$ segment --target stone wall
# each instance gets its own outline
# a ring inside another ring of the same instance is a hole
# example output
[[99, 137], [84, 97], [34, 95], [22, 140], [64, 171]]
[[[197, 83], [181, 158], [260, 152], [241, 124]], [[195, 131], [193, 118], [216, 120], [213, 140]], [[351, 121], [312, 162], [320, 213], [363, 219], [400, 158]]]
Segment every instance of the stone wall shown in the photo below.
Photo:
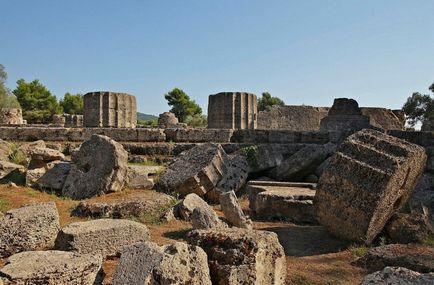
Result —
[[208, 129], [257, 129], [257, 100], [256, 95], [250, 93], [240, 92], [224, 92], [209, 96], [208, 113]]
[[85, 127], [102, 127], [125, 128], [135, 128], [137, 121], [137, 115], [136, 98], [133, 96], [125, 93], [105, 92], [92, 92], [84, 95], [84, 121], [83, 123]]
[[18, 108], [0, 108], [0, 124], [3, 125], [19, 125], [23, 124], [22, 110]]
[[[320, 129], [320, 121], [327, 115], [330, 108], [326, 107], [317, 107], [301, 105], [289, 105], [285, 106], [274, 106], [264, 111], [260, 111], [258, 114], [258, 129], [288, 130], [301, 131], [316, 131]], [[362, 114], [369, 117], [370, 124], [376, 127], [386, 130], [404, 130], [405, 118], [401, 110], [392, 110], [384, 108], [361, 107]]]
[[301, 131], [312, 131], [319, 130], [320, 120], [326, 116], [329, 108], [323, 107], [318, 107], [299, 105], [301, 106], [290, 105], [286, 106], [273, 106], [266, 110], [258, 112], [258, 129], [275, 129]]

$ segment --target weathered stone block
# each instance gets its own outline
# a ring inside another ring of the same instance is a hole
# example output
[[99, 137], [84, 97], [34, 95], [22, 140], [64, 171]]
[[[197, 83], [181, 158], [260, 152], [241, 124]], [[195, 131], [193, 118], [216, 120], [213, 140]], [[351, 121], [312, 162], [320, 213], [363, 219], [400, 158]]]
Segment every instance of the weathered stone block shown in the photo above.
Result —
[[333, 105], [329, 111], [327, 116], [321, 119], [320, 126], [320, 130], [341, 130], [350, 129], [359, 130], [370, 127], [369, 118], [368, 116], [363, 115], [361, 110], [358, 105], [357, 101], [352, 99], [342, 98], [338, 98], [334, 100]]
[[229, 191], [221, 194], [219, 199], [222, 210], [226, 218], [231, 225], [241, 228], [252, 229], [252, 225], [250, 220], [245, 216], [238, 201], [237, 197], [233, 191]]
[[285, 284], [286, 272], [286, 260], [283, 248], [280, 244], [276, 234], [271, 232], [233, 228], [221, 230], [193, 230], [188, 234], [187, 239], [190, 244], [202, 247], [207, 254], [211, 277], [213, 284], [229, 285], [244, 284], [271, 284], [276, 285]]
[[6, 125], [10, 124], [15, 125], [20, 125], [24, 123], [22, 116], [22, 110], [18, 108], [0, 108], [0, 124], [4, 124]]
[[199, 285], [211, 285], [206, 253], [199, 247], [189, 245], [179, 242], [171, 245], [167, 245], [160, 247], [154, 243], [148, 242], [134, 245], [127, 248], [122, 252], [119, 264], [116, 270], [113, 281], [113, 285], [136, 284], [182, 285], [184, 284]]
[[101, 256], [88, 254], [84, 255], [69, 252], [57, 251], [30, 251], [16, 254], [10, 257], [7, 263], [0, 271], [0, 285], [2, 280], [5, 285], [47, 284], [90, 285], [100, 284], [101, 280], [100, 272], [102, 264]]
[[55, 249], [67, 251], [73, 251], [84, 254], [91, 253], [96, 254], [100, 254], [104, 257], [109, 256], [114, 256], [121, 252], [126, 247], [136, 243], [148, 241], [150, 237], [148, 229], [144, 224], [128, 220], [116, 219], [101, 219], [91, 221], [74, 223], [67, 226], [60, 231], [55, 242]]
[[426, 274], [421, 274], [403, 267], [387, 267], [382, 270], [375, 272], [364, 277], [361, 285], [385, 284], [408, 285], [408, 284], [415, 285], [423, 285], [434, 284], [434, 273]]
[[54, 202], [47, 203], [42, 203], [32, 204], [16, 209], [11, 210], [5, 213], [4, 217], [0, 218], [0, 257], [6, 257], [19, 252], [42, 249], [51, 247], [60, 228], [58, 211]]
[[314, 201], [319, 222], [325, 226], [334, 235], [350, 240], [370, 244], [393, 214], [399, 210], [407, 201], [416, 186], [425, 166], [426, 158], [424, 148], [373, 130], [363, 130], [349, 137], [339, 148], [332, 158], [330, 164], [324, 171], [319, 181], [316, 195]]

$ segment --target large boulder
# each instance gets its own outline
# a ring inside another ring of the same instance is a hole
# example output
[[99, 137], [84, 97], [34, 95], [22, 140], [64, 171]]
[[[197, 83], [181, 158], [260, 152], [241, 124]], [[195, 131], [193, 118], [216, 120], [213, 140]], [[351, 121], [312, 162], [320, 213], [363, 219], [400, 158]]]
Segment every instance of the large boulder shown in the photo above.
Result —
[[99, 284], [101, 280], [100, 272], [102, 264], [102, 260], [101, 256], [89, 254], [83, 255], [75, 253], [59, 251], [31, 251], [15, 254], [9, 258], [6, 265], [0, 271], [0, 285], [2, 280], [5, 285], [45, 284], [57, 284], [80, 285], [90, 285]]
[[127, 170], [128, 154], [121, 145], [108, 137], [100, 135], [93, 135], [90, 139], [82, 144], [79, 151], [74, 157], [73, 163], [62, 190], [62, 195], [74, 199], [83, 199], [104, 194], [104, 193], [121, 191], [125, 184]]
[[336, 149], [336, 145], [330, 143], [323, 145], [308, 145], [285, 160], [278, 166], [271, 171], [270, 174], [271, 177], [278, 181], [303, 181], [304, 178], [310, 174], [314, 173], [317, 167], [327, 159]]
[[8, 211], [0, 220], [0, 257], [6, 257], [22, 251], [27, 251], [47, 248], [51, 247], [55, 239], [60, 228], [58, 211], [54, 202], [50, 202], [48, 203], [40, 203], [32, 204]]
[[382, 270], [375, 272], [364, 277], [361, 285], [372, 285], [377, 284], [379, 285], [383, 284], [400, 285], [423, 285], [434, 284], [434, 273], [426, 274], [421, 274], [417, 272], [401, 267], [387, 267]]
[[30, 151], [30, 155], [31, 161], [30, 159], [29, 169], [31, 169], [45, 167], [48, 162], [59, 160], [64, 160], [65, 158], [64, 154], [57, 150], [52, 149], [44, 147], [36, 147], [38, 148], [31, 149]]
[[219, 218], [216, 213], [212, 208], [208, 207], [196, 207], [193, 211], [193, 212], [191, 216], [192, 225], [193, 229], [216, 229], [225, 228], [226, 226]]
[[47, 164], [47, 170], [35, 181], [36, 187], [43, 190], [52, 191], [56, 193], [61, 194], [64, 185], [67, 177], [70, 171], [72, 163], [63, 161], [62, 162], [56, 161], [58, 162], [51, 162]]
[[232, 225], [236, 227], [250, 229], [252, 228], [252, 224], [250, 220], [245, 216], [238, 202], [236, 195], [233, 190], [229, 192], [223, 193], [220, 196], [220, 202], [221, 208], [224, 214], [227, 221]]
[[323, 172], [319, 181], [314, 203], [316, 209], [318, 221], [326, 227], [330, 233], [344, 239], [358, 242], [362, 241], [369, 245], [378, 234], [379, 234], [387, 222], [407, 201], [416, 186], [425, 166], [426, 156], [424, 149], [419, 146], [374, 130], [362, 130], [352, 135], [345, 140], [334, 155], [329, 165]]
[[159, 182], [160, 188], [166, 192], [176, 192], [183, 196], [194, 193], [202, 197], [208, 192], [214, 190], [218, 182], [220, 181], [227, 170], [226, 159], [227, 161], [227, 155], [223, 149], [219, 144], [206, 143], [195, 147], [182, 153], [169, 165], [168, 169], [161, 174]]
[[37, 148], [45, 148], [46, 146], [45, 142], [42, 140], [36, 140], [38, 141], [28, 142], [24, 143], [20, 145], [17, 149], [18, 152], [21, 152], [27, 156], [30, 156], [32, 150], [36, 149]]
[[179, 242], [173, 244], [160, 247], [154, 243], [148, 242], [134, 245], [127, 248], [122, 252], [119, 264], [116, 270], [113, 281], [113, 285], [134, 284], [141, 284], [178, 285], [188, 284], [195, 285], [211, 285], [206, 253], [199, 247], [189, 245]]
[[357, 260], [355, 264], [364, 268], [371, 272], [373, 272], [381, 270], [388, 266], [400, 267], [404, 267], [414, 271], [423, 273], [434, 272], [434, 248], [427, 246], [415, 244], [391, 244], [389, 245], [372, 248], [363, 256]]
[[211, 277], [213, 284], [227, 285], [244, 284], [285, 284], [286, 272], [286, 260], [284, 251], [278, 240], [277, 235], [271, 232], [233, 228], [222, 230], [193, 230], [187, 235], [187, 239], [190, 244], [202, 247], [207, 254]]
[[127, 178], [126, 186], [130, 188], [152, 189], [154, 183], [152, 179], [150, 179], [149, 175], [155, 174], [163, 170], [165, 168], [158, 166], [135, 165], [128, 165]]
[[148, 229], [144, 224], [128, 220], [104, 219], [74, 223], [67, 226], [60, 231], [55, 242], [55, 249], [67, 251], [73, 251], [85, 254], [89, 253], [100, 254], [104, 257], [117, 255], [127, 246], [141, 242], [148, 241], [150, 237]]
[[400, 243], [419, 243], [430, 237], [434, 235], [434, 231], [432, 226], [429, 221], [427, 215], [423, 214], [418, 214], [398, 213], [391, 218], [386, 226], [386, 231], [388, 235], [393, 242]]

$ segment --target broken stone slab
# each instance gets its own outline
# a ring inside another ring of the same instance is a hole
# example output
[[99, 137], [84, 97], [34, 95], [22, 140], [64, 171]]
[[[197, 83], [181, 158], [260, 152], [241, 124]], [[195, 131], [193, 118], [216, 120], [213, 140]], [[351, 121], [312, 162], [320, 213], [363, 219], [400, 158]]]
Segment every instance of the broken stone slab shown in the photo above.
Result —
[[206, 143], [197, 146], [180, 154], [160, 176], [159, 185], [162, 190], [167, 193], [176, 192], [183, 196], [194, 193], [202, 197], [208, 192], [214, 189], [227, 171], [226, 161], [228, 156], [219, 144]]
[[219, 218], [214, 210], [210, 207], [196, 207], [193, 211], [192, 215], [191, 216], [192, 225], [193, 229], [218, 229], [225, 228], [227, 227], [225, 223], [219, 219]]
[[364, 277], [361, 285], [385, 284], [404, 285], [410, 285], [408, 284], [417, 285], [423, 285], [434, 284], [434, 273], [425, 274], [421, 274], [403, 267], [387, 267], [382, 270], [375, 272]]
[[9, 258], [6, 265], [0, 271], [0, 279], [5, 285], [20, 284], [57, 284], [80, 285], [90, 285], [99, 284], [98, 280], [102, 277], [99, 275], [102, 264], [102, 260], [101, 256], [88, 254], [84, 255], [69, 252], [59, 251], [29, 251], [16, 254]]
[[379, 271], [388, 266], [400, 267], [404, 267], [417, 272], [424, 273], [434, 272], [434, 249], [433, 247], [416, 244], [390, 244], [388, 245], [371, 248], [367, 253], [356, 261], [355, 264], [364, 268], [371, 272]]
[[24, 166], [13, 163], [6, 161], [0, 161], [0, 179], [2, 179], [12, 172], [18, 170], [18, 171], [22, 171], [25, 169]]
[[314, 173], [316, 168], [328, 158], [336, 149], [336, 145], [331, 143], [323, 145], [309, 145], [300, 150], [285, 160], [279, 165], [270, 172], [271, 177], [278, 181], [292, 182], [303, 181], [304, 178], [310, 174]]
[[191, 216], [195, 208], [199, 207], [200, 208], [208, 208], [212, 210], [212, 208], [201, 198], [196, 194], [192, 193], [187, 195], [186, 195], [184, 199], [174, 207], [176, 216], [183, 220], [187, 221], [191, 221]]
[[233, 190], [229, 192], [223, 193], [220, 196], [220, 202], [221, 208], [228, 222], [233, 226], [241, 228], [252, 229], [252, 223], [244, 214], [238, 202], [237, 197]]
[[313, 200], [315, 196], [316, 190], [315, 191], [316, 184], [304, 183], [274, 182], [260, 181], [249, 181], [247, 188], [247, 192], [249, 196], [249, 206], [251, 211], [251, 215], [254, 219], [265, 220], [284, 220], [296, 223], [304, 223], [313, 224], [317, 223], [314, 209]]
[[30, 152], [31, 161], [30, 162], [29, 169], [44, 167], [46, 163], [57, 160], [64, 160], [65, 158], [64, 154], [57, 150], [52, 149], [48, 148], [38, 147], [37, 148], [31, 149]]
[[277, 235], [271, 232], [233, 228], [221, 230], [194, 230], [188, 233], [187, 238], [188, 243], [201, 247], [207, 253], [212, 283], [224, 285], [247, 284], [272, 284], [276, 285], [285, 284], [286, 272], [286, 260], [284, 251], [278, 240]]
[[156, 243], [146, 242], [133, 245], [127, 248], [122, 252], [120, 260], [113, 279], [113, 285], [136, 284], [182, 285], [184, 284], [199, 285], [211, 285], [211, 283], [206, 253], [199, 247], [194, 246], [179, 242], [173, 244], [160, 247]]
[[135, 188], [150, 189], [154, 186], [154, 182], [149, 176], [157, 173], [163, 170], [165, 167], [156, 166], [134, 165], [129, 165], [127, 173], [127, 180], [126, 185], [130, 188]]
[[27, 156], [30, 156], [32, 150], [38, 148], [45, 148], [46, 146], [45, 142], [42, 140], [36, 140], [38, 141], [28, 142], [24, 143], [19, 146], [17, 150], [23, 153]]
[[427, 215], [423, 214], [418, 214], [398, 213], [391, 218], [386, 226], [386, 232], [392, 241], [398, 243], [420, 243], [431, 236], [434, 236], [434, 232], [433, 228], [428, 219]]
[[330, 233], [344, 239], [357, 242], [364, 242], [369, 245], [380, 232], [394, 213], [398, 212], [407, 201], [416, 186], [425, 166], [426, 156], [424, 149], [419, 146], [374, 130], [362, 130], [348, 137], [340, 146], [338, 150], [333, 156], [329, 166], [325, 169], [319, 181], [314, 201], [317, 214], [318, 221], [327, 228]]
[[62, 190], [62, 195], [74, 199], [84, 199], [101, 195], [105, 193], [121, 191], [125, 184], [127, 169], [128, 154], [122, 146], [118, 143], [106, 136], [98, 135], [92, 135], [90, 139], [82, 144], [79, 151], [74, 157], [73, 163]]
[[51, 162], [47, 164], [47, 169], [45, 173], [36, 180], [36, 187], [42, 190], [53, 192], [60, 194], [71, 168], [72, 163], [63, 161], [61, 162]]
[[84, 254], [90, 253], [97, 254], [101, 254], [104, 258], [108, 256], [115, 256], [121, 252], [125, 247], [137, 243], [147, 241], [151, 238], [147, 227], [143, 224], [129, 220], [113, 219], [100, 219], [90, 221], [73, 223], [67, 226], [60, 231], [55, 242], [55, 249], [67, 251], [72, 251]]
[[161, 214], [160, 211], [175, 203], [176, 199], [173, 197], [163, 193], [148, 190], [150, 191], [136, 191], [118, 198], [111, 198], [104, 201], [98, 201], [89, 200], [80, 202], [73, 212], [73, 216], [96, 218], [120, 218], [141, 217], [146, 215]]
[[59, 221], [59, 215], [56, 206], [54, 202], [49, 202], [47, 203], [37, 203], [28, 205], [8, 211], [0, 220], [0, 257], [6, 257], [22, 251], [28, 251], [49, 248], [52, 246], [55, 239], [60, 228]]

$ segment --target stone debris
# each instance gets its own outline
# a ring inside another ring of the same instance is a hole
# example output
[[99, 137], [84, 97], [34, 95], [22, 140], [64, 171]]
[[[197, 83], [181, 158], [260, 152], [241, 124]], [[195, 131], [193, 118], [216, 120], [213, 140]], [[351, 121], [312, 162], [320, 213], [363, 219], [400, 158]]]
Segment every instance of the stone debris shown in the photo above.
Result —
[[390, 244], [388, 245], [371, 248], [367, 253], [356, 261], [355, 264], [364, 268], [372, 272], [379, 271], [388, 266], [399, 267], [404, 267], [417, 272], [425, 273], [434, 272], [434, 249], [433, 247], [416, 244]]
[[386, 226], [386, 231], [389, 237], [393, 242], [400, 243], [420, 243], [431, 236], [434, 236], [434, 232], [433, 228], [428, 219], [427, 215], [423, 214], [416, 214], [398, 213], [391, 218]]
[[324, 145], [308, 145], [285, 160], [281, 164], [275, 168], [270, 172], [271, 177], [278, 181], [294, 182], [301, 181], [310, 174], [313, 174], [318, 166], [325, 161], [328, 157], [332, 155], [336, 148], [335, 144], [328, 143]]
[[16, 254], [8, 258], [7, 264], [0, 270], [0, 281], [3, 281], [4, 285], [47, 284], [90, 285], [100, 284], [101, 280], [100, 272], [102, 264], [102, 256], [89, 254], [84, 255], [70, 252], [56, 251], [29, 251]]
[[0, 161], [0, 179], [2, 179], [9, 175], [12, 172], [18, 170], [18, 171], [22, 171], [25, 169], [24, 166], [13, 163], [6, 161]]
[[156, 214], [158, 215], [161, 210], [175, 203], [175, 198], [166, 194], [150, 190], [148, 191], [135, 191], [130, 194], [117, 198], [111, 198], [106, 201], [98, 201], [88, 200], [80, 202], [74, 210], [72, 214], [80, 217], [103, 218], [119, 218], [142, 217], [146, 215], [152, 215]]
[[318, 221], [328, 229], [332, 234], [345, 239], [357, 242], [362, 241], [369, 245], [381, 231], [387, 222], [407, 201], [416, 186], [425, 166], [426, 156], [423, 148], [400, 139], [372, 130], [362, 130], [348, 137], [341, 145], [332, 158], [330, 164], [324, 171], [320, 179], [314, 200]]
[[220, 196], [220, 202], [221, 208], [224, 214], [227, 221], [233, 226], [241, 228], [252, 229], [252, 223], [244, 214], [238, 202], [237, 197], [233, 190], [229, 192], [223, 193]]
[[124, 187], [127, 173], [127, 167], [128, 155], [123, 146], [108, 137], [100, 135], [93, 135], [90, 139], [82, 144], [79, 151], [74, 157], [74, 162], [68, 175], [62, 190], [62, 195], [74, 199], [83, 199], [101, 195], [105, 193], [121, 191]]
[[303, 223], [316, 224], [316, 219], [314, 209], [313, 201], [316, 192], [315, 188], [316, 184], [302, 183], [274, 182], [258, 181], [249, 181], [247, 188], [247, 192], [249, 196], [249, 205], [251, 212], [251, 216], [256, 219], [263, 220], [284, 220], [296, 223]]
[[135, 284], [182, 285], [186, 284], [197, 285], [211, 285], [211, 283], [206, 253], [199, 247], [194, 246], [179, 242], [173, 244], [160, 247], [156, 243], [146, 242], [133, 245], [127, 248], [122, 252], [120, 260], [113, 279], [113, 285]]
[[44, 141], [42, 140], [36, 140], [38, 141], [28, 142], [24, 143], [19, 146], [17, 150], [19, 152], [21, 152], [27, 156], [30, 156], [32, 150], [38, 148], [46, 148], [46, 145]]
[[36, 187], [42, 190], [46, 190], [51, 192], [55, 191], [54, 192], [60, 195], [66, 180], [71, 168], [72, 163], [63, 161], [61, 162], [52, 162], [47, 165], [47, 169], [44, 174], [35, 181]]
[[210, 207], [196, 207], [193, 211], [191, 217], [192, 225], [193, 229], [219, 229], [228, 227], [219, 219], [219, 218], [214, 210]]
[[30, 163], [28, 168], [31, 169], [45, 167], [48, 162], [50, 162], [58, 160], [64, 160], [65, 158], [64, 154], [57, 150], [46, 148], [39, 147], [31, 150], [30, 151], [30, 159], [31, 157]]
[[278, 240], [277, 235], [271, 232], [233, 228], [221, 230], [217, 229], [209, 230], [193, 230], [187, 236], [188, 243], [201, 247], [207, 253], [212, 283], [223, 285], [248, 284], [272, 284], [276, 285], [285, 284], [286, 272], [286, 259], [284, 251]]
[[204, 200], [197, 195], [193, 193], [192, 194], [188, 194], [183, 200], [174, 207], [175, 212], [176, 216], [183, 220], [187, 221], [191, 221], [191, 216], [195, 208], [199, 207], [200, 208], [204, 208], [208, 209], [213, 210]]
[[166, 193], [176, 192], [184, 196], [194, 193], [202, 197], [208, 192], [214, 189], [227, 170], [226, 162], [227, 156], [222, 147], [218, 144], [207, 143], [205, 144], [199, 145], [183, 153], [174, 160], [169, 166], [167, 170], [160, 175], [159, 185]]
[[152, 179], [150, 179], [149, 175], [152, 175], [162, 171], [165, 167], [156, 166], [134, 165], [128, 165], [127, 176], [127, 180], [126, 184], [130, 188], [153, 189], [154, 183]]
[[8, 211], [0, 220], [0, 257], [6, 257], [19, 252], [49, 248], [52, 246], [60, 228], [59, 221], [59, 215], [56, 206], [54, 202], [49, 202], [47, 203], [37, 203], [28, 205]]
[[382, 270], [365, 276], [363, 280], [361, 285], [385, 284], [396, 285], [423, 285], [434, 284], [434, 273], [425, 274], [421, 274], [417, 272], [401, 267], [387, 267]]
[[128, 220], [114, 219], [101, 219], [83, 222], [72, 223], [61, 230], [58, 235], [55, 244], [55, 249], [67, 251], [72, 251], [84, 254], [91, 253], [96, 254], [100, 254], [104, 257], [111, 256], [115, 256], [121, 252], [125, 247], [133, 244], [150, 240], [150, 235], [148, 229], [144, 224]]

